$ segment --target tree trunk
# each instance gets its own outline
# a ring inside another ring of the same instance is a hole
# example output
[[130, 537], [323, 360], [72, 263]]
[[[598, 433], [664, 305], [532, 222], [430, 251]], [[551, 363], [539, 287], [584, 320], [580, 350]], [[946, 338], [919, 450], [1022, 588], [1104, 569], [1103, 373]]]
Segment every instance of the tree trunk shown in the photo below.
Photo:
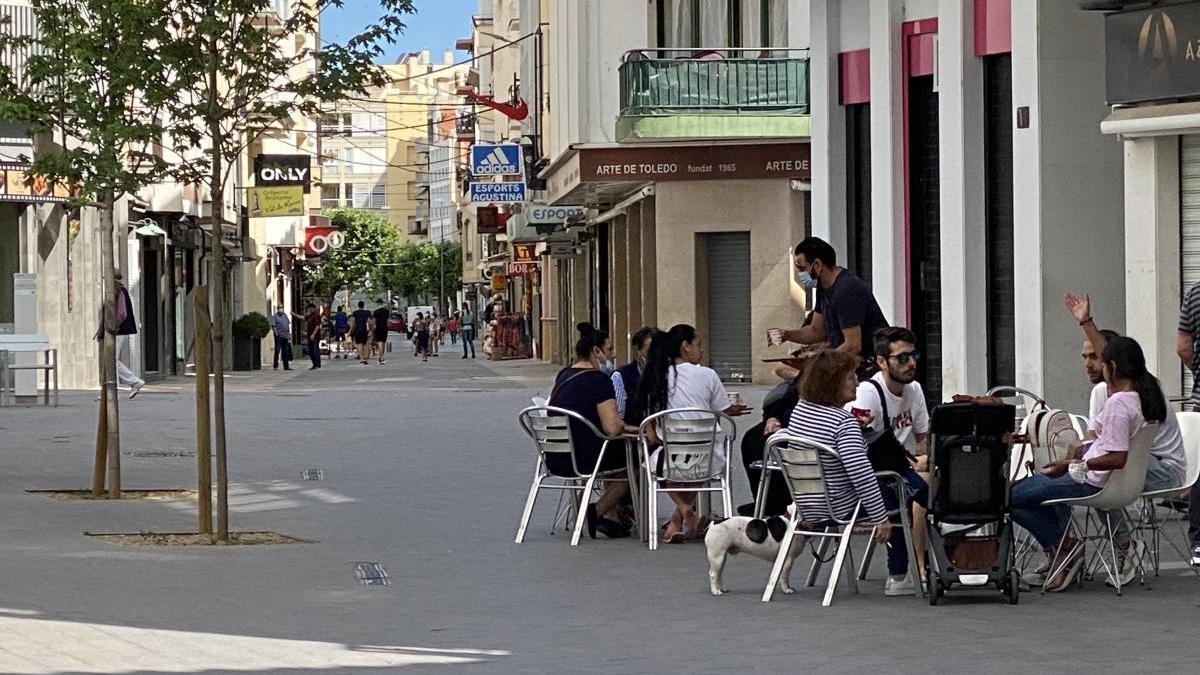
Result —
[[98, 347], [97, 360], [100, 391], [92, 482], [92, 497], [99, 498], [104, 493], [107, 456], [107, 391], [103, 354], [103, 343], [98, 340]]
[[200, 286], [195, 289], [196, 318], [195, 323], [196, 422], [197, 438], [196, 450], [198, 473], [198, 532], [212, 534], [212, 482], [210, 397], [209, 384], [210, 356], [210, 318], [207, 286]]
[[216, 461], [217, 495], [217, 540], [228, 543], [229, 537], [228, 512], [228, 487], [224, 387], [224, 362], [226, 335], [229, 328], [225, 303], [224, 251], [222, 244], [224, 191], [222, 154], [227, 144], [216, 112], [219, 107], [219, 64], [222, 57], [217, 41], [209, 42], [208, 65], [208, 93], [211, 107], [208, 122], [208, 128], [212, 149], [211, 175], [212, 231], [210, 258], [210, 281], [213, 291], [213, 437]]
[[106, 444], [105, 453], [107, 462], [108, 492], [110, 498], [121, 498], [119, 413], [118, 406], [118, 386], [116, 370], [116, 332], [118, 324], [116, 318], [117, 283], [114, 276], [116, 271], [113, 239], [115, 198], [112, 190], [107, 190], [102, 194], [100, 215], [101, 233], [101, 260], [103, 299], [103, 324], [101, 350], [101, 360], [104, 376], [104, 388], [107, 393], [100, 398], [105, 407], [106, 427]]

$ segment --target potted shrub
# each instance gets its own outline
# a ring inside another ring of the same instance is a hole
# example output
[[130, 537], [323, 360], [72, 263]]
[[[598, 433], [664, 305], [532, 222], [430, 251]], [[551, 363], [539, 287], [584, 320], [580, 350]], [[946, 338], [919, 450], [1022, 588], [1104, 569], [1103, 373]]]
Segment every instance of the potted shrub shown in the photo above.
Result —
[[270, 331], [268, 321], [263, 314], [256, 312], [249, 312], [232, 323], [233, 349], [233, 370], [238, 371], [244, 371], [261, 369], [261, 341]]

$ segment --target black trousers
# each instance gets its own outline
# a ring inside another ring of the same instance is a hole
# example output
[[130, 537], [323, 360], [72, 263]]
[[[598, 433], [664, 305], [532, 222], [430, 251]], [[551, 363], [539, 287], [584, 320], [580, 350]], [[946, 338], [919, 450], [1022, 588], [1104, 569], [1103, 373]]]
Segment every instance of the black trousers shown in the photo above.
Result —
[[[764, 423], [761, 422], [745, 432], [741, 445], [742, 459], [752, 494], [756, 500], [761, 476], [761, 470], [752, 469], [750, 465], [754, 462], [762, 460], [767, 438], [763, 435]], [[788, 507], [793, 501], [782, 475], [776, 471], [771, 471], [767, 483], [768, 493], [763, 512], [763, 516], [784, 515]]]
[[320, 343], [319, 339], [308, 339], [308, 350], [311, 361], [314, 368], [321, 368], [321, 362]]

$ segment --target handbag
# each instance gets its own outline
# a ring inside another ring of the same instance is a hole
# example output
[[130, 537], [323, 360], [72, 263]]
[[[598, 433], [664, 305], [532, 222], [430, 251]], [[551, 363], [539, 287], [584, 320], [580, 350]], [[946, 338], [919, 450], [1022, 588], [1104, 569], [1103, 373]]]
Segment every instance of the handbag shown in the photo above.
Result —
[[886, 398], [881, 385], [876, 380], [868, 380], [876, 389], [879, 395], [884, 421], [884, 429], [871, 433], [869, 437], [864, 439], [867, 445], [867, 455], [874, 471], [887, 471], [902, 473], [910, 469], [909, 459], [910, 455], [902, 443], [897, 439], [892, 428]]

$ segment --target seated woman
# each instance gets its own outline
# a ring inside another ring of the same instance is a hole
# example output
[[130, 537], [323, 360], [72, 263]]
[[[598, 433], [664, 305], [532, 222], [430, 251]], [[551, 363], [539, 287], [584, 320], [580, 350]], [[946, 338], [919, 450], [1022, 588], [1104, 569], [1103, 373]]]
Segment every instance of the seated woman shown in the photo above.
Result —
[[[717, 373], [710, 368], [699, 365], [703, 355], [702, 341], [691, 325], [679, 324], [664, 332], [658, 332], [652, 338], [642, 379], [632, 408], [643, 418], [670, 409], [695, 408], [739, 416], [745, 409], [744, 404], [731, 405], [726, 391]], [[699, 537], [702, 533], [699, 521], [694, 512], [695, 492], [673, 492], [668, 494], [676, 506], [663, 538], [666, 544]], [[725, 462], [725, 457], [714, 452], [711, 460], [714, 467]], [[657, 443], [658, 437], [653, 427], [649, 433], [651, 442]]]
[[[558, 373], [548, 404], [578, 413], [609, 437], [622, 434], [625, 427], [618, 413], [611, 377], [613, 370], [613, 348], [607, 332], [597, 330], [586, 322], [578, 325], [580, 337], [575, 347], [576, 363]], [[628, 492], [627, 482], [607, 481], [600, 499], [587, 507], [587, 526], [589, 536], [594, 539], [598, 530], [610, 538], [629, 537], [629, 530], [616, 521], [617, 508]], [[571, 420], [571, 427], [576, 463], [580, 472], [589, 473], [596, 468], [604, 441], [581, 423]], [[619, 442], [611, 442], [598, 467], [600, 471], [614, 471], [626, 467], [625, 447]], [[570, 456], [555, 453], [546, 455], [547, 468], [554, 475], [575, 476]]]
[[869, 461], [862, 431], [858, 420], [843, 407], [855, 399], [858, 382], [856, 371], [860, 360], [847, 353], [824, 349], [811, 358], [800, 378], [799, 389], [800, 400], [793, 411], [787, 427], [788, 431], [825, 445], [837, 453], [837, 457], [821, 454], [820, 461], [829, 496], [828, 503], [824, 494], [802, 495], [796, 503], [802, 520], [817, 526], [834, 518], [846, 519], [851, 516], [856, 503], [862, 502], [862, 517], [866, 523], [875, 526], [874, 539], [881, 544], [887, 544], [891, 535], [891, 525], [875, 473]]
[[[1084, 549], [1079, 541], [1065, 536], [1071, 513], [1070, 506], [1042, 506], [1042, 502], [1054, 499], [1085, 497], [1097, 493], [1106, 485], [1112, 470], [1124, 468], [1132, 437], [1149, 422], [1164, 422], [1169, 411], [1158, 380], [1147, 371], [1143, 351], [1136, 341], [1125, 336], [1108, 340], [1101, 357], [1103, 372], [1110, 395], [1102, 411], [1092, 425], [1097, 434], [1096, 440], [1079, 448], [1083, 458], [1063, 460], [1044, 466], [1040, 472], [1014, 485], [1011, 496], [1013, 520], [1032, 534], [1053, 562], [1047, 569], [1058, 572], [1044, 583], [1044, 591], [1055, 592], [1066, 590], [1084, 565]], [[1061, 542], [1057, 555], [1052, 553]], [[1073, 471], [1070, 465], [1078, 463]]]

